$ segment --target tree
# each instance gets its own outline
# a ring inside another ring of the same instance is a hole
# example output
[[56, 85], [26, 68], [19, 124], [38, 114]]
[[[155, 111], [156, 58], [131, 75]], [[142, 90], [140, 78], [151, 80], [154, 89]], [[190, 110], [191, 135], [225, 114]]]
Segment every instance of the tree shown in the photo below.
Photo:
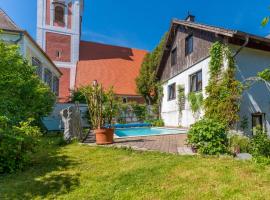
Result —
[[54, 104], [55, 100], [55, 95], [51, 91], [49, 87], [43, 83], [41, 81], [38, 77], [35, 72], [35, 68], [29, 64], [27, 60], [22, 57], [19, 52], [19, 48], [15, 45], [6, 44], [0, 41], [0, 109], [0, 116], [5, 116], [11, 120], [14, 124], [18, 124], [18, 122], [27, 120], [28, 118], [32, 118], [38, 121], [41, 117], [50, 113]]
[[137, 91], [143, 96], [147, 103], [147, 104], [151, 105], [157, 102], [159, 97], [158, 98], [160, 89], [157, 78], [156, 77], [156, 70], [160, 62], [165, 42], [166, 34], [165, 35], [161, 40], [158, 46], [150, 53], [146, 54], [146, 55], [142, 64], [139, 75], [136, 80], [137, 87]]
[[[270, 81], [270, 68], [268, 69], [266, 69], [261, 72], [258, 73], [258, 77], [259, 77], [265, 80], [266, 81]], [[269, 22], [270, 18], [270, 16], [265, 17], [262, 21], [261, 24], [264, 28]]]
[[82, 103], [86, 104], [84, 103], [86, 103], [86, 99], [84, 95], [82, 89], [83, 91], [83, 86], [82, 88], [78, 88], [74, 90], [72, 90], [71, 101], [73, 103], [77, 102]]
[[258, 73], [258, 77], [259, 77], [265, 80], [266, 81], [270, 82], [270, 68], [268, 68], [264, 70], [263, 71]]
[[268, 16], [266, 17], [262, 20], [261, 24], [263, 27], [267, 25], [269, 22], [270, 17]]

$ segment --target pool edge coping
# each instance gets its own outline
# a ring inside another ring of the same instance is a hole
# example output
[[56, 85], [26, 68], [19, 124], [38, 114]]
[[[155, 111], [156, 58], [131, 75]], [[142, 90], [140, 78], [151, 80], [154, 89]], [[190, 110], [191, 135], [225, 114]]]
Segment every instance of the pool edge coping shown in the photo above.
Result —
[[[151, 127], [149, 128], [165, 129], [172, 129], [170, 130], [174, 129], [173, 130], [185, 131], [184, 133], [178, 132], [180, 133], [169, 133], [161, 134], [145, 135], [130, 136], [126, 136], [122, 137], [118, 136], [114, 133], [114, 138], [117, 139], [133, 138], [140, 137], [145, 137], [158, 136], [171, 135], [186, 134], [187, 134], [187, 131], [189, 130], [178, 128], [174, 128], [158, 127]], [[144, 127], [133, 127], [136, 128], [146, 128]], [[129, 128], [121, 128], [124, 129], [131, 129]]]

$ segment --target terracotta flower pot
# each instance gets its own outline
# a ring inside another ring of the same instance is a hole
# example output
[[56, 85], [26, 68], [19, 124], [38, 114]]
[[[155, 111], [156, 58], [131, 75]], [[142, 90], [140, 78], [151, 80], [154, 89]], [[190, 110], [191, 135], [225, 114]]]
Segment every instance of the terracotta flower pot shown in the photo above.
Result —
[[96, 144], [101, 145], [112, 144], [113, 142], [114, 133], [114, 129], [110, 129], [109, 128], [105, 129], [98, 129], [94, 130], [94, 132], [96, 136]]

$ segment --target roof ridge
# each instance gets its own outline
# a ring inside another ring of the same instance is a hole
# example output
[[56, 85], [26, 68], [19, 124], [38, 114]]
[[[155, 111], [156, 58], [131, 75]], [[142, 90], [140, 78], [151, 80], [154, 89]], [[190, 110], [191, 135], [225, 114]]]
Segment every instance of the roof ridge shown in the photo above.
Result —
[[117, 45], [109, 44], [107, 44], [99, 42], [91, 41], [81, 40], [81, 42], [92, 43], [101, 45], [114, 47], [125, 48], [136, 50], [147, 52], [150, 52], [147, 50], [141, 49], [130, 47]]
[[238, 30], [232, 29], [220, 26], [212, 25], [206, 23], [196, 22], [195, 20], [195, 22], [183, 20], [175, 18], [174, 17], [173, 21], [178, 22], [189, 24], [201, 25], [210, 27], [215, 28], [223, 29], [223, 30], [235, 32], [236, 31], [240, 31]]
[[[266, 36], [262, 36], [252, 33], [243, 31], [235, 29], [234, 30], [232, 29], [222, 27], [214, 25], [205, 24], [205, 23], [192, 22], [184, 20], [182, 20], [174, 18], [173, 20], [172, 18], [172, 23], [176, 23], [189, 26], [197, 26], [197, 28], [205, 28], [218, 29], [222, 32], [226, 32], [232, 35], [238, 34], [237, 35], [241, 34], [248, 35], [250, 37], [257, 38], [255, 39], [263, 40], [269, 42], [270, 42], [270, 38], [264, 37]], [[204, 27], [199, 27], [199, 26], [203, 26]], [[213, 30], [211, 31], [215, 31], [217, 30]]]
[[11, 18], [0, 6], [0, 14], [2, 12], [4, 17], [6, 17], [6, 19], [17, 29], [22, 30], [24, 30], [20, 28]]

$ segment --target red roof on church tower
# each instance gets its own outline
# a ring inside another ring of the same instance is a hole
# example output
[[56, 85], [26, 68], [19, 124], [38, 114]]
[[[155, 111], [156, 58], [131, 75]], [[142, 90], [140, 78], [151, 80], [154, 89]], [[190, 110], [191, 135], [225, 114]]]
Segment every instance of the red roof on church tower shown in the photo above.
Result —
[[138, 95], [136, 91], [136, 84], [135, 80], [139, 73], [144, 57], [147, 53], [147, 51], [130, 48], [97, 43], [91, 42], [81, 41], [80, 46], [80, 57], [77, 66], [76, 81], [75, 85], [77, 88], [83, 86], [90, 84], [95, 80], [102, 84], [105, 89], [107, 89], [111, 86], [115, 87], [114, 88], [114, 92], [119, 95]]

